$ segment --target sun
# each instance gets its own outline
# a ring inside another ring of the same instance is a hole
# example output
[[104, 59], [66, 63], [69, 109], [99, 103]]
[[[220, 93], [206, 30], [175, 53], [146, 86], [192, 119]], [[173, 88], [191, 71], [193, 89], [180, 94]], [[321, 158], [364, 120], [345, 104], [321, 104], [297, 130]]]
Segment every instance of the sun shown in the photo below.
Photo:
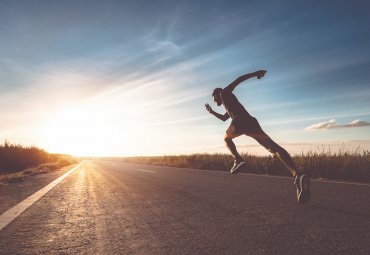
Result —
[[50, 118], [42, 128], [43, 144], [46, 149], [51, 152], [71, 154], [77, 156], [100, 156], [109, 155], [112, 153], [106, 149], [109, 148], [114, 148], [115, 145], [121, 144], [121, 140], [126, 140], [124, 136], [125, 132], [120, 131], [110, 117], [109, 119], [109, 114], [98, 108], [90, 107], [65, 107]]

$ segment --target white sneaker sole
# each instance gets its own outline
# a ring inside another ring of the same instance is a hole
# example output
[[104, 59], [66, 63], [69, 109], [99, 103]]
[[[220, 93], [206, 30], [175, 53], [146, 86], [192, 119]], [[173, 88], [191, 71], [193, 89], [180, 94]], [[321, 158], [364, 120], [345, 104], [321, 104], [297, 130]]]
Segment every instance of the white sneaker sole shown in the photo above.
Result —
[[238, 170], [240, 167], [241, 166], [247, 163], [243, 161], [241, 162], [231, 169], [230, 172], [231, 174], [235, 174], [239, 171]]
[[301, 188], [300, 192], [297, 195], [298, 201], [299, 203], [303, 203], [307, 202], [310, 198], [310, 181], [308, 177], [304, 175], [302, 175], [299, 180], [300, 184], [299, 184]]

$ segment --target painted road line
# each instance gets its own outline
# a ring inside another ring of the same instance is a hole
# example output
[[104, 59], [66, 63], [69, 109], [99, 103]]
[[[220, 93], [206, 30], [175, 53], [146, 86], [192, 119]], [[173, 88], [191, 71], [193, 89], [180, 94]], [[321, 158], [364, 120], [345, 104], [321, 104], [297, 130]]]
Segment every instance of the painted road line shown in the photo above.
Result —
[[[312, 178], [311, 181], [312, 182], [330, 183], [337, 184], [351, 185], [358, 186], [366, 186], [370, 187], [370, 183], [361, 183], [346, 181], [341, 181], [321, 179]], [[293, 179], [293, 177], [285, 176], [278, 176], [265, 174], [245, 173], [237, 173], [239, 174], [235, 174], [232, 176], [243, 175], [250, 176], [263, 177], [281, 179]], [[171, 168], [175, 168], [185, 170], [198, 171], [202, 171], [216, 173], [231, 175], [229, 171], [218, 171], [214, 170], [198, 169], [186, 168], [170, 167], [166, 166], [166, 167]], [[161, 167], [159, 166], [151, 166], [150, 164], [150, 167], [157, 168]], [[150, 170], [145, 170], [148, 171]]]
[[83, 162], [81, 162], [76, 166], [44, 187], [27, 198], [7, 211], [0, 215], [0, 231], [4, 228], [28, 208], [36, 202], [43, 196], [52, 189], [59, 183], [75, 170], [81, 166]]
[[[348, 182], [344, 181], [328, 180], [324, 179], [310, 178], [311, 182], [319, 182], [326, 183], [343, 184], [347, 185], [364, 186], [370, 186], [370, 184], [366, 183]], [[287, 179], [291, 179], [294, 177], [284, 176], [265, 175], [261, 174], [245, 173], [238, 173], [242, 175], [243, 175], [262, 176], [270, 178]], [[210, 171], [212, 171], [211, 169]]]
[[137, 169], [137, 170], [146, 172], [155, 173], [157, 172], [149, 170], [143, 169]]
[[365, 186], [369, 186], [370, 188], [370, 184], [364, 183], [347, 182], [343, 181], [335, 181], [329, 180], [317, 179], [313, 179], [310, 181], [319, 182], [328, 183], [343, 184], [348, 185]]

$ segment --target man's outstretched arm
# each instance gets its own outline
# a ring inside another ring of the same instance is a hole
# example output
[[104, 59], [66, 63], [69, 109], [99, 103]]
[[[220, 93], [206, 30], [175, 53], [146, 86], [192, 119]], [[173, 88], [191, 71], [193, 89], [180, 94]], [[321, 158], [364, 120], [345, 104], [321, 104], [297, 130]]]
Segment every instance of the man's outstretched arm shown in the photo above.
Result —
[[229, 92], [232, 92], [235, 88], [238, 85], [246, 80], [251, 78], [256, 77], [259, 79], [263, 77], [266, 73], [268, 71], [262, 70], [260, 70], [255, 72], [246, 74], [239, 77], [234, 81], [222, 90]]
[[209, 104], [204, 105], [206, 106], [207, 111], [219, 119], [223, 121], [225, 121], [230, 118], [229, 114], [227, 112], [223, 115], [216, 112], [212, 110], [212, 109]]

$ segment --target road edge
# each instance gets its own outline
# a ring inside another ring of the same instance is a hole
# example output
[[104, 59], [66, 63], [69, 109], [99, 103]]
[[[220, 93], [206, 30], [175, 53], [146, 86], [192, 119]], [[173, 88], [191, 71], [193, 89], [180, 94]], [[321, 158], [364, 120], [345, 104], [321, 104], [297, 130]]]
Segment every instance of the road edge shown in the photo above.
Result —
[[2, 214], [0, 216], [0, 232], [3, 229], [15, 219], [20, 215], [28, 208], [36, 202], [48, 192], [52, 189], [63, 180], [70, 174], [84, 163], [84, 161], [82, 161], [76, 166], [44, 187], [34, 193], [16, 205], [6, 211]]

